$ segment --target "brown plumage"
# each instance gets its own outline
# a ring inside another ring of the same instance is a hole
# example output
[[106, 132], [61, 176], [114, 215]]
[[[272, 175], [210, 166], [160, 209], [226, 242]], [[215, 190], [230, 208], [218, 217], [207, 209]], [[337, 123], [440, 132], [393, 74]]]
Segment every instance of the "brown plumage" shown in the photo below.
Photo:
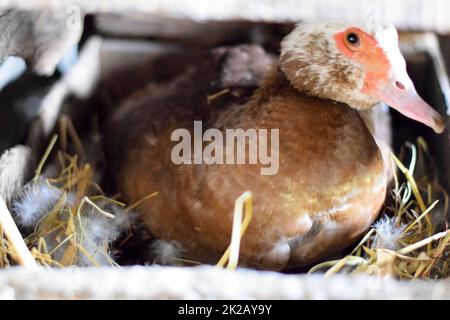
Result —
[[[280, 63], [273, 67], [249, 101], [235, 93], [243, 90], [230, 83], [226, 98], [210, 105], [205, 102], [205, 97], [214, 81], [208, 78], [208, 85], [195, 84], [200, 88], [193, 93], [191, 80], [197, 78], [195, 73], [206, 74], [202, 67], [189, 71], [163, 91], [153, 90], [135, 96], [125, 102], [111, 120], [109, 135], [110, 139], [109, 156], [115, 171], [117, 185], [126, 201], [133, 203], [157, 190], [158, 195], [142, 205], [140, 211], [143, 219], [156, 238], [177, 241], [181, 246], [185, 258], [207, 263], [216, 263], [230, 242], [234, 202], [239, 195], [248, 190], [254, 194], [254, 216], [241, 242], [240, 261], [242, 265], [262, 268], [275, 269], [309, 264], [345, 248], [358, 238], [372, 223], [384, 201], [386, 186], [383, 161], [378, 147], [358, 111], [343, 102], [334, 101], [330, 92], [339, 91], [339, 97], [351, 96], [351, 103], [361, 101], [362, 106], [377, 98], [360, 93], [352, 95], [350, 91], [359, 86], [352, 79], [349, 87], [332, 78], [330, 83], [337, 84], [337, 89], [317, 81], [320, 86], [306, 92], [298, 91], [298, 81], [307, 81], [311, 87], [313, 74], [299, 74], [289, 69], [293, 65]], [[227, 128], [279, 129], [279, 172], [274, 175], [260, 175], [260, 165], [249, 164], [235, 165], [175, 165], [171, 160], [172, 149], [176, 143], [171, 141], [172, 131], [181, 128], [192, 130], [194, 119], [203, 121], [203, 129], [216, 128], [223, 131]], [[337, 69], [332, 71], [341, 75], [350, 74], [348, 68], [357, 67], [342, 57], [342, 73]], [[300, 31], [298, 42], [306, 41], [307, 28], [298, 27]], [[325, 25], [321, 27], [339, 32], [346, 28]], [[282, 47], [282, 56], [292, 47]]]

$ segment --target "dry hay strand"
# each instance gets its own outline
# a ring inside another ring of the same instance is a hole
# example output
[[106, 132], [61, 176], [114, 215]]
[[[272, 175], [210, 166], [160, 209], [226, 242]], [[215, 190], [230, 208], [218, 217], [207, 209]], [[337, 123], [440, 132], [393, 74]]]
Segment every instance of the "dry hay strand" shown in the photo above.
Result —
[[227, 269], [234, 270], [238, 267], [239, 255], [241, 240], [247, 229], [250, 223], [253, 216], [253, 197], [251, 191], [246, 191], [240, 196], [236, 199], [234, 209], [232, 231], [231, 237], [231, 241], [229, 246], [217, 264], [218, 267], [224, 267], [228, 260]]
[[[21, 265], [31, 269], [36, 269], [37, 265], [36, 262], [28, 249], [20, 232], [14, 220], [3, 199], [0, 196], [0, 239], [1, 243], [0, 250], [0, 265], [9, 264], [8, 255], [10, 256]], [[5, 239], [3, 235], [6, 235]]]
[[[399, 243], [397, 248], [388, 248], [388, 243], [381, 247], [376, 241], [382, 230], [377, 229], [375, 224], [355, 247], [350, 254], [340, 259], [321, 263], [310, 269], [309, 274], [328, 268], [325, 275], [330, 276], [339, 272], [345, 272], [350, 274], [363, 273], [384, 276], [393, 276], [400, 279], [426, 279], [445, 278], [449, 276], [450, 234], [447, 223], [445, 219], [448, 208], [449, 196], [432, 175], [433, 164], [428, 152], [428, 147], [423, 139], [419, 138], [416, 145], [406, 144], [411, 152], [411, 159], [408, 167], [403, 164], [395, 155], [391, 154], [391, 161], [394, 168], [394, 186], [391, 192], [392, 201], [388, 201], [382, 219], [391, 219], [393, 228], [397, 228]], [[397, 167], [406, 180], [401, 184], [395, 168]]]

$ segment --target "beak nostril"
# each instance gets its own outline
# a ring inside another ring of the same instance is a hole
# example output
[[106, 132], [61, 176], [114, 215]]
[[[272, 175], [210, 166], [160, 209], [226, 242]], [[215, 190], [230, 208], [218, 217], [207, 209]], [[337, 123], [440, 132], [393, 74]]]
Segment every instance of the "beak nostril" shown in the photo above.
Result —
[[405, 90], [405, 87], [401, 82], [397, 81], [396, 80], [395, 85], [396, 87], [401, 90]]

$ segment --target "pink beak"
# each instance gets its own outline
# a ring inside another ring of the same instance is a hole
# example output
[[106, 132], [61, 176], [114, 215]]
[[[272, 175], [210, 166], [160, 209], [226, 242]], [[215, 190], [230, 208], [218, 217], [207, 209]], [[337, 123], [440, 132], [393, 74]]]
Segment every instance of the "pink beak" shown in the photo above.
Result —
[[430, 127], [437, 133], [442, 133], [445, 128], [445, 123], [443, 117], [439, 114], [419, 96], [412, 82], [409, 77], [402, 77], [404, 81], [403, 82], [395, 81], [384, 86], [382, 84], [374, 87], [369, 84], [366, 85], [370, 92], [380, 100], [409, 118], [413, 119]]

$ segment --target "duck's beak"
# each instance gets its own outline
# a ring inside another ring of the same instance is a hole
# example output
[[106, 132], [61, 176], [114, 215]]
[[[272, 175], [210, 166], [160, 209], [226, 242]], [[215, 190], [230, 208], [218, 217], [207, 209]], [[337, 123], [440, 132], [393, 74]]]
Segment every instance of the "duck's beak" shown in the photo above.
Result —
[[400, 78], [403, 81], [392, 80], [385, 84], [381, 82], [373, 86], [369, 83], [366, 84], [367, 89], [380, 100], [409, 118], [416, 120], [432, 128], [437, 133], [442, 133], [445, 128], [445, 123], [443, 117], [439, 114], [419, 96], [410, 78], [407, 75]]

